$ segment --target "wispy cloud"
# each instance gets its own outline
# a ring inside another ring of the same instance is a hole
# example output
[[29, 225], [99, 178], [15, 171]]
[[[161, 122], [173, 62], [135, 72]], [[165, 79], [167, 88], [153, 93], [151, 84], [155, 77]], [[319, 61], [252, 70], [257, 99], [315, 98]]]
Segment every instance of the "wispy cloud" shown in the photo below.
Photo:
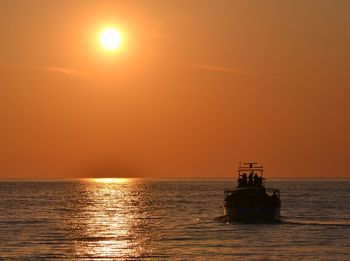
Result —
[[30, 65], [24, 64], [14, 64], [0, 63], [1, 68], [2, 67], [6, 67], [21, 68], [35, 70], [45, 71], [55, 73], [70, 75], [83, 75], [83, 72], [70, 68], [63, 67], [47, 66]]
[[215, 72], [222, 73], [237, 75], [243, 76], [260, 78], [273, 79], [292, 79], [292, 77], [289, 77], [285, 75], [274, 74], [268, 73], [262, 73], [247, 71], [241, 70], [237, 68], [231, 67], [226, 67], [213, 65], [199, 64], [188, 64], [188, 66], [199, 70], [211, 71]]

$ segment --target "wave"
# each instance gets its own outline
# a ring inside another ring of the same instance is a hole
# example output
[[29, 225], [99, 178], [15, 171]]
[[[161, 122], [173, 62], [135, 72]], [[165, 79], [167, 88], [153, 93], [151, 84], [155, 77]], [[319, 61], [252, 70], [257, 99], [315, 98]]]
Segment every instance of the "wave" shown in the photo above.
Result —
[[350, 221], [338, 220], [306, 220], [296, 219], [285, 217], [281, 217], [281, 219], [280, 220], [282, 224], [301, 225], [308, 226], [333, 226], [350, 227]]
[[218, 222], [227, 223], [247, 224], [281, 224], [281, 220], [280, 219], [272, 220], [251, 219], [245, 220], [232, 220], [228, 218], [224, 215], [223, 216], [219, 216], [214, 218], [214, 221]]
[[330, 226], [345, 227], [349, 227], [350, 229], [350, 221], [342, 220], [306, 220], [289, 218], [289, 217], [282, 216], [278, 219], [273, 221], [251, 220], [247, 221], [248, 222], [236, 221], [229, 221], [226, 216], [219, 216], [214, 218], [214, 221], [219, 222], [231, 223], [248, 224], [266, 224], [287, 225], [293, 225], [314, 226]]

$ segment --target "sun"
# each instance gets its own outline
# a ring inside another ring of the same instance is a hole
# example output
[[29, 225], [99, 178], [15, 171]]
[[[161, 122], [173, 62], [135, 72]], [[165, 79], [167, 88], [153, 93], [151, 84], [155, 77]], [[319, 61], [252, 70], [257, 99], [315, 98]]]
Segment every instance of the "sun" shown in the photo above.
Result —
[[122, 38], [120, 32], [117, 30], [113, 28], [107, 28], [102, 31], [100, 35], [100, 43], [103, 48], [107, 50], [111, 51], [115, 50], [119, 48], [122, 42]]

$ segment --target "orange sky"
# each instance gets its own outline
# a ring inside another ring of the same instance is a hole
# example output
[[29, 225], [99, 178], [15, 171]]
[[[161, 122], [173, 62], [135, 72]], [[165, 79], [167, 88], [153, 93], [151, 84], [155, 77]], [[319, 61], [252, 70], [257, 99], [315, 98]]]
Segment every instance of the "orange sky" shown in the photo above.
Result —
[[[0, 178], [118, 177], [122, 176], [184, 178], [202, 177], [207, 178], [231, 177], [239, 161], [259, 161], [265, 164], [267, 177], [350, 177], [350, 171], [345, 167], [350, 160], [350, 73], [350, 0], [273, 1], [248, 0], [192, 1], [150, 1], [93, 1], [77, 0], [43, 1], [1, 0], [0, 5]], [[104, 26], [116, 25], [124, 36], [122, 49], [108, 55], [98, 44], [97, 36]]]

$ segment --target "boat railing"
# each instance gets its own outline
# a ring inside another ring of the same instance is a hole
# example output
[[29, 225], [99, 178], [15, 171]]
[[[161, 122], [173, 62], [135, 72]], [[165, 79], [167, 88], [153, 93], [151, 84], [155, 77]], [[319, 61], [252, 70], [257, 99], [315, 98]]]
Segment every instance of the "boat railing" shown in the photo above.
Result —
[[261, 186], [265, 186], [266, 182], [266, 179], [261, 177], [261, 180], [260, 178], [257, 184], [254, 182], [256, 181], [252, 181], [251, 184], [248, 180], [244, 182], [242, 182], [242, 179], [241, 174], [237, 180], [237, 183], [238, 185], [244, 187], [242, 188], [247, 187], [252, 187]]
[[265, 188], [265, 191], [269, 193], [273, 193], [272, 194], [274, 193], [278, 195], [278, 198], [280, 196], [280, 192], [279, 189], [271, 188]]
[[[250, 190], [258, 188], [256, 187], [245, 187], [243, 188], [238, 188], [231, 190], [233, 189], [228, 189], [224, 191], [224, 196], [227, 197], [229, 195], [233, 195], [237, 193], [239, 191]], [[260, 187], [263, 188], [266, 193], [271, 194], [276, 194], [279, 198], [280, 196], [280, 191], [278, 189], [272, 188]]]

